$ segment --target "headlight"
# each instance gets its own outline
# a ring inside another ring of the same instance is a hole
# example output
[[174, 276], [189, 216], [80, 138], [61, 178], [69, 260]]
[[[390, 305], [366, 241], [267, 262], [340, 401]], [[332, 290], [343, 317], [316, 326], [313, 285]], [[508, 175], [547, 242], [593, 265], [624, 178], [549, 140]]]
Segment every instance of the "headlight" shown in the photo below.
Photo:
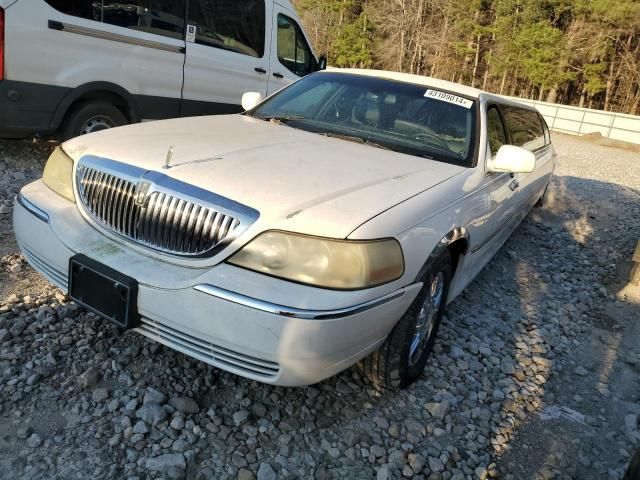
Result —
[[269, 275], [304, 284], [331, 289], [350, 290], [369, 288], [390, 282], [401, 277], [404, 272], [404, 261], [401, 248], [397, 241], [390, 239], [371, 241], [346, 241], [307, 236], [283, 232], [274, 231], [264, 233], [253, 240], [229, 260], [231, 264]]
[[43, 182], [53, 191], [68, 200], [75, 202], [75, 198], [73, 190], [73, 182], [72, 178], [73, 170], [73, 160], [63, 151], [61, 147], [57, 147], [49, 158], [46, 164], [43, 175]]

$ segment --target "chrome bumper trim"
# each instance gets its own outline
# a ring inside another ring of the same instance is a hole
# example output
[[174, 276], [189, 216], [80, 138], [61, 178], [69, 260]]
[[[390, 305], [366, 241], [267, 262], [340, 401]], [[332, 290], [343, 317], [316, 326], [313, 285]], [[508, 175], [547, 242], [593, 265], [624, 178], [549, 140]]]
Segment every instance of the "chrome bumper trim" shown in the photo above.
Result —
[[250, 297], [207, 284], [195, 286], [197, 291], [220, 299], [246, 307], [268, 313], [287, 317], [308, 320], [324, 320], [337, 319], [354, 315], [374, 308], [390, 302], [403, 296], [409, 287], [403, 288], [385, 296], [357, 305], [340, 309], [330, 310], [308, 310], [279, 305]]
[[54, 285], [62, 290], [66, 290], [68, 287], [68, 273], [60, 271], [48, 263], [33, 252], [18, 240], [18, 245], [23, 255], [29, 264], [30, 265]]
[[29, 201], [20, 193], [17, 194], [15, 201], [37, 218], [42, 221], [48, 224], [49, 222], [49, 218], [48, 214], [38, 207]]

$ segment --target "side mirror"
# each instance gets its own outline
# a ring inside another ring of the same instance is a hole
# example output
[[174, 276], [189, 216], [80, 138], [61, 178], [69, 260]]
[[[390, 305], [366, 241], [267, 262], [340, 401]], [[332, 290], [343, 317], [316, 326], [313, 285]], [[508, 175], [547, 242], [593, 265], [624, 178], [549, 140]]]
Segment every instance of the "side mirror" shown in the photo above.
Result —
[[536, 163], [535, 155], [531, 152], [523, 148], [511, 145], [504, 145], [499, 150], [496, 156], [489, 164], [489, 171], [500, 173], [530, 173], [535, 169]]
[[261, 93], [257, 92], [245, 92], [242, 97], [242, 106], [245, 111], [251, 110], [262, 101], [264, 97]]
[[319, 57], [317, 63], [317, 67], [318, 71], [326, 70], [327, 68], [327, 59], [325, 55], [323, 55]]

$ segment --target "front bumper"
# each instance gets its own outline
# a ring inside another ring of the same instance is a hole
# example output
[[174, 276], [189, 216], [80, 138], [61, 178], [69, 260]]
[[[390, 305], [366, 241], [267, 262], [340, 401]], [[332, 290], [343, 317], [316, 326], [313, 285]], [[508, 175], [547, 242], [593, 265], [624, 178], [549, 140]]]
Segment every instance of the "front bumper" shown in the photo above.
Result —
[[[139, 281], [138, 309], [142, 318], [138, 332], [185, 354], [227, 371], [265, 383], [287, 386], [298, 386], [316, 383], [345, 369], [377, 348], [412, 302], [422, 285], [417, 284], [363, 301], [359, 292], [340, 292], [334, 308], [326, 308], [329, 302], [325, 299], [317, 303], [321, 308], [290, 307], [263, 297], [267, 296], [280, 300], [285, 296], [281, 290], [291, 289], [291, 295], [301, 305], [314, 305], [313, 295], [320, 296], [324, 291], [308, 287], [294, 286], [287, 282], [262, 276], [264, 287], [262, 299], [236, 290], [244, 275], [259, 275], [223, 264], [202, 270], [169, 264], [141, 254], [102, 235], [83, 219], [76, 206], [53, 193], [39, 181], [27, 186], [21, 193], [14, 209], [14, 229], [19, 246], [28, 262], [57, 286], [66, 291], [69, 259], [77, 253], [85, 254]], [[159, 277], [167, 280], [162, 286], [145, 280]], [[310, 298], [300, 298], [301, 292]]]

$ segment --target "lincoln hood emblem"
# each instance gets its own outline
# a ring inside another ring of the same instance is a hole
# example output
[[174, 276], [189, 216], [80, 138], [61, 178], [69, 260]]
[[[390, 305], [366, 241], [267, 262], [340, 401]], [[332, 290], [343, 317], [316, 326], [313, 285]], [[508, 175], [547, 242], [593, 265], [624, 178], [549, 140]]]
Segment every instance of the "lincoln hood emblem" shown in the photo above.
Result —
[[173, 158], [175, 150], [175, 146], [171, 146], [168, 151], [163, 169], [169, 169], [171, 161]]

